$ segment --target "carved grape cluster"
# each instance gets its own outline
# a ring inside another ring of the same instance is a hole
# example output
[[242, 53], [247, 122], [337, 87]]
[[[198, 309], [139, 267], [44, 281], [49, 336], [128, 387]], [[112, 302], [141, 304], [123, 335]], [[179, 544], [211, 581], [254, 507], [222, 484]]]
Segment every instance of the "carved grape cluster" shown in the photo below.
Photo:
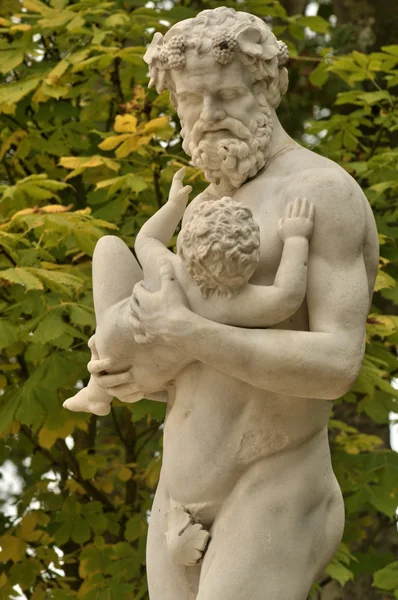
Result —
[[289, 58], [289, 51], [287, 46], [283, 41], [279, 40], [278, 41], [279, 48], [278, 57], [278, 62], [279, 66], [282, 66], [288, 62]]
[[167, 63], [171, 69], [180, 70], [184, 69], [185, 63], [185, 54], [186, 43], [185, 38], [181, 35], [176, 35], [169, 40], [166, 44], [164, 44], [160, 52], [160, 59], [163, 63]]
[[212, 50], [217, 62], [224, 65], [229, 64], [234, 58], [238, 45], [235, 34], [226, 31], [222, 31], [224, 32], [217, 33], [213, 39], [212, 44]]

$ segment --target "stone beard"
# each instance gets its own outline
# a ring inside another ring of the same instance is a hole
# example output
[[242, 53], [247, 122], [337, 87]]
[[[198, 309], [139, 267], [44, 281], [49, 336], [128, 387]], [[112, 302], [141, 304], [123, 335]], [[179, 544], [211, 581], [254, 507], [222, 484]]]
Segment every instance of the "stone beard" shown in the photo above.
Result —
[[248, 128], [239, 120], [226, 116], [219, 121], [208, 122], [200, 118], [189, 133], [183, 124], [181, 132], [183, 140], [183, 149], [192, 159], [193, 164], [203, 171], [207, 180], [223, 190], [233, 190], [240, 187], [246, 180], [256, 175], [265, 165], [268, 159], [273, 126], [271, 112], [263, 93], [258, 93], [257, 98], [260, 109], [258, 113], [254, 115]]

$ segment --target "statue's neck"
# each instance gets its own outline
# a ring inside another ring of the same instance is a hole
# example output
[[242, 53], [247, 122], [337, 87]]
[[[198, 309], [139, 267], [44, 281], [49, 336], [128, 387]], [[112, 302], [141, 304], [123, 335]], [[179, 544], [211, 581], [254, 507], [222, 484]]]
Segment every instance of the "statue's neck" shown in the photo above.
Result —
[[283, 153], [286, 148], [291, 146], [295, 146], [300, 147], [287, 133], [282, 126], [276, 113], [274, 109], [271, 109], [272, 112], [273, 128], [271, 139], [271, 143], [269, 155], [265, 167], [272, 162], [274, 158], [281, 153]]

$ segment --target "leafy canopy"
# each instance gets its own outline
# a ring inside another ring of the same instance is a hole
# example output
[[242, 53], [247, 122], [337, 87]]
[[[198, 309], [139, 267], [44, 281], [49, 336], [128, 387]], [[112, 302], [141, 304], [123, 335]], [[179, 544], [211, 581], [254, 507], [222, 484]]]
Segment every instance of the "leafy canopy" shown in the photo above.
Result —
[[[61, 600], [74, 597], [92, 600], [147, 598], [144, 560], [147, 520], [160, 468], [162, 404], [146, 401], [130, 406], [115, 402], [109, 418], [70, 413], [62, 408], [62, 402], [87, 380], [87, 341], [95, 327], [91, 285], [91, 257], [96, 241], [106, 233], [117, 233], [131, 248], [138, 229], [165, 201], [174, 171], [186, 164], [187, 178], [197, 194], [206, 186], [200, 172], [190, 166], [180, 144], [178, 120], [166, 94], [147, 92], [147, 71], [142, 57], [154, 31], [196, 14], [195, 3], [177, 2], [167, 11], [160, 2], [149, 9], [142, 0], [21, 0], [3, 1], [0, 22], [0, 354], [0, 457], [8, 468], [14, 467], [22, 490], [5, 499], [15, 507], [0, 518], [0, 598], [17, 598], [16, 585], [32, 600]], [[398, 126], [397, 102], [392, 92], [398, 82], [398, 45], [390, 45], [368, 55], [355, 51], [346, 55], [330, 45], [331, 25], [321, 17], [289, 16], [277, 0], [251, 0], [238, 7], [268, 18], [276, 34], [288, 43], [292, 58], [289, 65], [291, 88], [279, 111], [282, 123], [300, 142], [340, 163], [364, 188], [377, 218], [382, 254], [374, 304], [368, 320], [367, 350], [362, 372], [352, 391], [337, 403], [330, 427], [334, 467], [346, 499], [347, 523], [344, 542], [326, 573], [342, 585], [366, 573], [387, 598], [398, 598], [398, 565], [389, 547], [380, 552], [376, 544], [381, 531], [391, 531], [398, 499], [398, 462], [385, 437], [391, 411], [397, 411], [398, 391], [390, 385], [396, 369], [397, 325], [397, 208], [398, 154], [393, 142]], [[207, 0], [199, 8], [214, 7]]]

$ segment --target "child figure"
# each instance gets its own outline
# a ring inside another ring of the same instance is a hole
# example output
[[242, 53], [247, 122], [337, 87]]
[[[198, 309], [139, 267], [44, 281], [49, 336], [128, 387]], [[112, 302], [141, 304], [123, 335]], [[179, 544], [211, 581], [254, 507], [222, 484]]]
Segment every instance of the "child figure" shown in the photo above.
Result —
[[[260, 260], [260, 232], [249, 208], [229, 197], [203, 202], [195, 208], [179, 234], [176, 255], [166, 248], [183, 216], [191, 188], [182, 184], [185, 173], [184, 167], [175, 174], [167, 203], [156, 212], [141, 229], [135, 241], [135, 251], [142, 268], [147, 289], [152, 292], [159, 288], [161, 265], [168, 261], [173, 265], [175, 274], [187, 297], [191, 310], [210, 320], [234, 326], [264, 328], [281, 322], [296, 312], [305, 298], [309, 242], [313, 229], [314, 206], [298, 199], [287, 207], [285, 217], [279, 220], [278, 231], [284, 245], [280, 263], [273, 286], [259, 286], [248, 283]], [[99, 310], [96, 303], [97, 331], [88, 343], [94, 359], [118, 359], [118, 373], [132, 369], [138, 389], [152, 391], [164, 389], [191, 360], [172, 349], [156, 343], [149, 336], [135, 335], [131, 324], [130, 299], [130, 294], [103, 310]], [[91, 376], [88, 386], [64, 402], [64, 407], [74, 411], [84, 411], [99, 415], [109, 414], [112, 397]], [[135, 402], [143, 397], [143, 391], [122, 398], [126, 402]], [[96, 301], [96, 278], [94, 276], [94, 297]], [[137, 279], [130, 284], [131, 290]]]

